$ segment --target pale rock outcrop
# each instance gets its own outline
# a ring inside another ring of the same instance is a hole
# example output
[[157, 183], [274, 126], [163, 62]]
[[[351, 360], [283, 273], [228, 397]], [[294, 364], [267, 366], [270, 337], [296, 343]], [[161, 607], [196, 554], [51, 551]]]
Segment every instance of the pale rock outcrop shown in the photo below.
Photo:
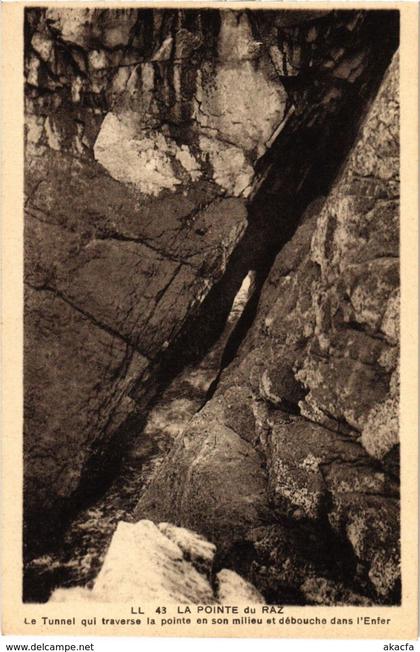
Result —
[[50, 602], [86, 601], [109, 602], [176, 604], [242, 604], [264, 604], [263, 598], [253, 586], [234, 572], [224, 569], [216, 575], [217, 590], [215, 594], [212, 584], [212, 568], [216, 547], [192, 531], [176, 527], [168, 523], [162, 523], [157, 527], [150, 521], [141, 521], [137, 523], [128, 523], [120, 522], [115, 532], [101, 569], [92, 589], [75, 587], [67, 589], [56, 589], [50, 598]]
[[181, 550], [185, 558], [189, 560], [196, 568], [204, 570], [208, 573], [212, 571], [212, 566], [216, 550], [216, 546], [200, 536], [184, 528], [177, 527], [169, 523], [160, 523], [158, 526], [159, 530], [169, 539], [175, 543]]
[[[249, 193], [254, 175], [253, 162], [264, 153], [274, 132], [279, 128], [285, 116], [287, 94], [281, 83], [272, 73], [272, 63], [252, 34], [251, 25], [245, 12], [238, 19], [234, 11], [222, 11], [216, 53], [212, 53], [211, 59], [205, 57], [199, 68], [194, 64], [189, 73], [194, 80], [195, 91], [192, 97], [191, 118], [187, 143], [178, 144], [163, 121], [161, 131], [157, 132], [157, 124], [161, 121], [160, 110], [153, 101], [153, 89], [156, 82], [154, 69], [147, 62], [134, 67], [126, 87], [120, 94], [114, 111], [106, 115], [94, 145], [94, 156], [116, 180], [135, 184], [143, 193], [155, 195], [166, 189], [174, 191], [178, 186], [195, 181], [207, 174], [225, 191], [235, 196]], [[175, 37], [166, 39], [157, 53], [151, 58], [155, 61], [173, 61], [174, 68], [173, 75], [175, 112], [182, 111], [182, 80], [185, 61], [179, 50], [185, 42], [186, 30], [181, 30]], [[149, 106], [148, 112], [126, 110], [134, 86], [137, 90], [139, 107]], [[218, 56], [219, 63], [215, 68], [213, 59]], [[211, 172], [206, 172], [207, 162], [211, 165]]]
[[243, 604], [247, 605], [264, 604], [264, 599], [251, 583], [245, 580], [235, 572], [227, 569], [223, 569], [218, 573], [216, 577], [218, 584], [218, 601], [222, 604]]

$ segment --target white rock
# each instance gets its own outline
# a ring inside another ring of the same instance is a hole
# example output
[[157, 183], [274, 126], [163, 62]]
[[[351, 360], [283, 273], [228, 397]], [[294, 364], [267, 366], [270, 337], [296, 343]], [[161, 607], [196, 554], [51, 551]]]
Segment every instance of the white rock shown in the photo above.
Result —
[[220, 137], [226, 141], [249, 152], [257, 148], [259, 157], [265, 150], [265, 145], [278, 125], [282, 122], [286, 107], [286, 94], [281, 84], [270, 79], [263, 70], [256, 70], [252, 62], [244, 61], [234, 66], [222, 65], [218, 67], [213, 84], [202, 88], [202, 100], [200, 109], [196, 111], [196, 119], [201, 125], [203, 130], [215, 130]]
[[44, 126], [47, 139], [49, 147], [57, 151], [60, 151], [61, 145], [59, 134], [52, 121], [49, 116], [48, 118], [47, 116]]
[[264, 604], [265, 600], [253, 585], [244, 579], [235, 572], [227, 569], [222, 569], [217, 575], [217, 579], [219, 584], [218, 593], [218, 599], [221, 604]]
[[[50, 598], [52, 602], [78, 601], [113, 602], [141, 603], [160, 602], [164, 604], [177, 603], [212, 603], [216, 601], [211, 587], [206, 577], [198, 572], [190, 562], [185, 560], [181, 548], [162, 533], [151, 521], [144, 520], [136, 523], [120, 522], [114, 534], [103, 565], [92, 590], [75, 588], [56, 590]], [[188, 531], [184, 532], [180, 538], [186, 541]], [[192, 534], [192, 540], [196, 535]], [[198, 540], [194, 545], [198, 546]]]
[[221, 26], [219, 35], [218, 52], [221, 61], [238, 61], [252, 59], [256, 57], [261, 46], [261, 43], [254, 40], [250, 23], [246, 13], [239, 14], [228, 10], [221, 12]]
[[144, 520], [133, 524], [120, 522], [114, 535], [103, 565], [92, 591], [92, 597], [99, 601], [131, 602], [137, 600], [144, 602], [181, 603], [205, 603], [214, 601], [213, 592], [207, 580], [193, 566], [190, 562], [185, 561], [180, 547], [168, 538], [150, 521]]
[[71, 587], [69, 588], [59, 588], [54, 591], [50, 597], [49, 602], [59, 603], [66, 602], [78, 602], [93, 601], [92, 591], [86, 588], [82, 587]]
[[46, 12], [46, 17], [60, 33], [61, 38], [65, 41], [77, 44], [82, 47], [86, 47], [94, 12], [94, 9], [82, 9], [74, 8], [59, 8], [55, 9], [49, 8]]
[[106, 55], [103, 50], [91, 50], [88, 55], [88, 59], [90, 68], [94, 70], [100, 70], [107, 67], [108, 63]]
[[31, 40], [31, 44], [34, 49], [39, 55], [43, 61], [47, 62], [50, 58], [52, 53], [53, 42], [50, 38], [45, 35], [36, 31]]
[[92, 589], [76, 587], [66, 589], [62, 588], [55, 590], [50, 598], [50, 602], [108, 602], [179, 604], [249, 603], [255, 604], [264, 602], [263, 598], [253, 586], [234, 572], [225, 569], [218, 573], [217, 580], [219, 588], [216, 596], [207, 576], [211, 574], [214, 556], [216, 551], [215, 546], [199, 535], [187, 529], [175, 526], [169, 523], [162, 523], [157, 526], [147, 519], [134, 523], [120, 522], [114, 534], [101, 570]]
[[40, 62], [37, 57], [32, 55], [29, 60], [26, 78], [27, 83], [34, 86], [38, 86], [38, 75], [40, 66]]
[[177, 147], [175, 155], [177, 159], [188, 173], [193, 181], [198, 180], [201, 176], [202, 172], [201, 167], [199, 163], [191, 153], [187, 145], [182, 145], [179, 147]]
[[179, 147], [172, 139], [168, 138], [161, 132], [141, 129], [138, 124], [139, 120], [136, 113], [128, 111], [119, 115], [110, 112], [105, 117], [94, 146], [94, 154], [96, 159], [109, 173], [113, 178], [121, 182], [133, 184], [143, 193], [149, 195], [157, 195], [164, 190], [174, 190], [183, 182], [175, 174], [171, 159], [177, 158], [188, 176], [195, 181], [201, 174], [200, 167], [186, 145]]
[[164, 41], [156, 53], [152, 57], [152, 61], [164, 61], [169, 60], [172, 52], [173, 44], [173, 38], [169, 35]]
[[44, 123], [44, 117], [28, 113], [25, 120], [26, 132], [26, 136], [28, 145], [35, 145], [39, 142], [41, 138], [43, 133]]
[[239, 196], [250, 186], [254, 175], [254, 170], [247, 160], [242, 149], [238, 147], [227, 145], [219, 141], [215, 138], [210, 138], [205, 136], [201, 136], [199, 142], [201, 151], [207, 155], [213, 169], [213, 177], [217, 184], [227, 191], [230, 195]]
[[187, 558], [194, 564], [202, 565], [210, 570], [212, 565], [216, 550], [216, 546], [208, 541], [203, 537], [188, 529], [175, 526], [169, 523], [161, 523], [157, 526], [161, 532], [179, 547]]
[[390, 394], [385, 401], [374, 406], [369, 413], [365, 424], [362, 431], [361, 442], [368, 453], [373, 457], [380, 459], [384, 457], [395, 445], [399, 443], [399, 414], [400, 410], [399, 391], [399, 375], [397, 370], [391, 375], [390, 388]]

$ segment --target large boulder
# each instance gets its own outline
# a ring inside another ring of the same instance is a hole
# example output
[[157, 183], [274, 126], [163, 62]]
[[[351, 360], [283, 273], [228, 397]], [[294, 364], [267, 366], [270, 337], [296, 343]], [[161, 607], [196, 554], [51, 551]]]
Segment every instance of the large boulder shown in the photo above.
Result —
[[[213, 197], [208, 207], [197, 211], [190, 226], [184, 226], [200, 200], [198, 189], [182, 199], [170, 198], [156, 206], [150, 221], [152, 206], [111, 178], [93, 162], [76, 161], [65, 154], [52, 152], [42, 156], [35, 169], [31, 163], [27, 179], [36, 186], [27, 205], [25, 233], [26, 245], [25, 274], [26, 290], [25, 331], [25, 397], [26, 505], [28, 512], [46, 513], [58, 509], [58, 499], [71, 497], [77, 489], [93, 450], [104, 447], [135, 406], [129, 395], [142, 394], [142, 383], [149, 384], [157, 360], [176, 337], [188, 317], [196, 312], [209, 290], [222, 276], [226, 263], [246, 227], [246, 211], [242, 200]], [[163, 233], [162, 240], [155, 236], [156, 231]], [[46, 463], [50, 472], [44, 473]]]
[[257, 451], [234, 430], [223, 423], [223, 413], [215, 399], [214, 404], [209, 404], [192, 419], [188, 428], [178, 437], [173, 449], [135, 509], [140, 518], [144, 513], [155, 522], [170, 518], [176, 523], [200, 532], [222, 547], [234, 537], [240, 538], [250, 528], [261, 524], [267, 516], [268, 509], [263, 461]]

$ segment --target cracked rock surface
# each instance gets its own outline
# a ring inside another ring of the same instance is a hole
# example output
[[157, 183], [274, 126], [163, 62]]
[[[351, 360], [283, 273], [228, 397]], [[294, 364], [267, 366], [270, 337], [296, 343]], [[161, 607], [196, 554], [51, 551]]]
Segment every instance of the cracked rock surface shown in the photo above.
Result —
[[[118, 521], [135, 518], [173, 522], [199, 532], [218, 545], [217, 558], [252, 581], [268, 601], [314, 602], [317, 589], [329, 602], [395, 601], [398, 597], [398, 145], [398, 62], [382, 78], [397, 46], [397, 11], [234, 11], [226, 10], [27, 8], [25, 16], [25, 559], [29, 566], [55, 553], [89, 522], [107, 517], [91, 531], [107, 532], [103, 542], [87, 546], [95, 573]], [[232, 305], [246, 277], [252, 278], [252, 290], [238, 324], [228, 326]], [[226, 571], [225, 595], [240, 582]], [[167, 450], [176, 436], [173, 449], [155, 465], [156, 448]], [[64, 563], [75, 569], [79, 558], [70, 559], [68, 544]], [[362, 131], [358, 128], [381, 84]], [[298, 541], [313, 541], [311, 555]], [[337, 560], [326, 561], [327, 550], [336, 550]], [[77, 580], [85, 584], [84, 567]]]
[[[235, 358], [222, 375], [215, 394], [190, 423], [139, 502], [137, 516], [161, 519], [170, 513], [177, 523], [199, 530], [223, 548], [231, 562], [242, 557], [242, 570], [270, 600], [316, 601], [311, 585], [335, 587], [328, 601], [340, 603], [346, 593], [350, 601], [361, 605], [365, 599], [391, 604], [399, 597], [399, 509], [397, 404], [398, 388], [395, 377], [398, 372], [398, 153], [398, 58], [394, 58], [345, 166], [321, 208], [308, 211], [295, 235], [280, 252], [264, 285], [255, 320]], [[219, 496], [219, 474], [226, 474]]]

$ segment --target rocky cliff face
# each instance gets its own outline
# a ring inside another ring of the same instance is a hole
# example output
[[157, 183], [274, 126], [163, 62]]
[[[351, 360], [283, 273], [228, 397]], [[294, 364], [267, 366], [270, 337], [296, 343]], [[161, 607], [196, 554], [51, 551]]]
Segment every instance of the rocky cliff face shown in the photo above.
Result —
[[[194, 527], [225, 547], [231, 559], [245, 549], [245, 568], [260, 589], [280, 602], [285, 590], [297, 601], [311, 599], [312, 582], [345, 581], [348, 590], [356, 590], [379, 601], [392, 602], [397, 595], [399, 578], [398, 426], [398, 243], [399, 193], [398, 60], [394, 59], [348, 160], [322, 207], [315, 205], [306, 212], [297, 231], [278, 255], [264, 286], [256, 319], [234, 360], [223, 373], [214, 396], [194, 418], [138, 506], [138, 515], [163, 518], [170, 513], [177, 522]], [[341, 590], [336, 589], [331, 599], [338, 599]]]
[[[314, 600], [315, 586], [332, 587], [333, 599], [394, 601], [398, 593], [397, 369], [398, 329], [398, 72], [396, 60], [381, 81], [397, 45], [398, 13], [383, 11], [302, 12], [286, 11], [31, 9], [26, 10], [25, 393], [25, 538], [27, 559], [49, 547], [38, 535], [40, 521], [47, 536], [59, 539], [70, 515], [101, 495], [144, 425], [151, 403], [185, 367], [202, 359], [220, 336], [242, 281], [251, 271], [254, 293], [231, 337], [205, 404], [182, 435], [139, 503], [137, 517], [174, 521], [203, 533], [219, 545], [219, 556], [232, 566], [240, 549], [242, 570], [269, 599]], [[358, 136], [359, 126], [382, 80], [381, 89]], [[238, 342], [256, 317], [238, 353]], [[327, 560], [332, 549], [338, 558]]]

